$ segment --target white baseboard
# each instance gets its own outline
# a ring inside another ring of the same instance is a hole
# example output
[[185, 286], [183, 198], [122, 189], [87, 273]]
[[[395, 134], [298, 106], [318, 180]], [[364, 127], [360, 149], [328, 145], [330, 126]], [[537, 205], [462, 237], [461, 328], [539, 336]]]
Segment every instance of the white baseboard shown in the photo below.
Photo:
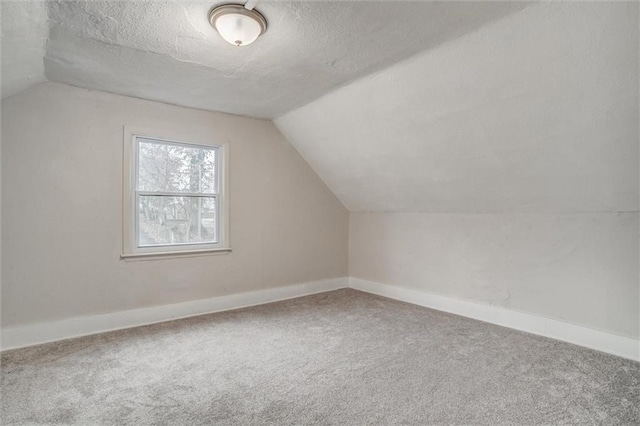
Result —
[[61, 340], [206, 314], [242, 308], [350, 287], [362, 291], [495, 324], [571, 343], [634, 360], [640, 362], [640, 341], [634, 339], [560, 321], [489, 305], [431, 294], [418, 290], [347, 277], [325, 280], [188, 302], [89, 316], [79, 317], [29, 325], [2, 327], [1, 350], [8, 350]]
[[419, 290], [373, 282], [355, 278], [349, 278], [349, 286], [358, 290], [430, 308], [455, 314], [559, 340], [634, 360], [640, 362], [640, 341], [638, 340], [564, 322], [495, 306], [430, 294]]
[[14, 349], [76, 337], [101, 333], [211, 313], [231, 310], [289, 299], [348, 287], [348, 277], [310, 282], [297, 285], [274, 288], [207, 299], [160, 306], [59, 320], [50, 322], [18, 326], [2, 327], [1, 346], [2, 350]]

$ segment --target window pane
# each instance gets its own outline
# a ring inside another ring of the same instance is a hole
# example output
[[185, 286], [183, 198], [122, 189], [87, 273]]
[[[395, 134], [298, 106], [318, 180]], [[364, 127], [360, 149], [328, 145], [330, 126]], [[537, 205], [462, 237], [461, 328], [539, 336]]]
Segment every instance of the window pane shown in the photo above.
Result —
[[181, 192], [204, 193], [217, 193], [216, 186], [216, 172], [215, 168], [216, 148], [187, 146], [174, 144], [161, 143], [148, 139], [138, 138], [138, 175], [137, 190], [144, 191]]
[[218, 243], [216, 220], [216, 199], [212, 197], [184, 197], [162, 196], [139, 196], [138, 238], [139, 246], [168, 245], [177, 244]]

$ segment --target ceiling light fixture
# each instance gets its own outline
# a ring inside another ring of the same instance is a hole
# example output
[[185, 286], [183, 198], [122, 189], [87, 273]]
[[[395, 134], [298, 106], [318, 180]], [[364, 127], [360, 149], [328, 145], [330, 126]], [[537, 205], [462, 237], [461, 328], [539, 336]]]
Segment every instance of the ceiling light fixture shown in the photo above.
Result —
[[241, 5], [231, 4], [218, 6], [212, 9], [209, 14], [209, 20], [212, 26], [216, 29], [223, 39], [231, 44], [238, 46], [243, 46], [253, 43], [267, 28], [267, 22], [263, 15], [255, 10], [250, 10]]

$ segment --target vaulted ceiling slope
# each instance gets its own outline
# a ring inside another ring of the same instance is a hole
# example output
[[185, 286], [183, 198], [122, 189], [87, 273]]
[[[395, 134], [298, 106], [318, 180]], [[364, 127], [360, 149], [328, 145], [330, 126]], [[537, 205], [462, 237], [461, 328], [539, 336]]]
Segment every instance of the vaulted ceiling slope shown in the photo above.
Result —
[[1, 76], [2, 98], [8, 97], [36, 84], [45, 81], [45, 72], [43, 60], [49, 30], [47, 20], [47, 10], [44, 2], [1, 2], [0, 6], [2, 15], [1, 24], [2, 39], [1, 70]]
[[639, 3], [545, 3], [537, 4], [344, 87], [275, 120], [277, 125], [350, 211], [451, 212], [557, 212], [638, 211], [638, 101]]
[[[168, 1], [148, 0], [126, 1], [73, 1], [60, 0], [47, 2], [47, 13], [31, 12], [44, 2], [2, 3], [3, 10], [25, 8], [17, 22], [11, 15], [3, 16], [3, 51], [8, 48], [11, 52], [3, 58], [3, 97], [6, 83], [20, 88], [38, 80], [30, 77], [18, 82], [21, 72], [11, 73], [11, 81], [4, 78], [5, 69], [22, 60], [21, 52], [26, 46], [29, 71], [25, 76], [38, 72], [41, 80], [43, 62], [47, 79], [72, 85], [186, 106], [264, 118], [272, 118], [311, 101], [339, 86], [466, 33], [526, 6], [516, 2], [463, 2], [259, 1], [257, 7], [269, 21], [268, 31], [249, 47], [237, 48], [223, 41], [207, 21], [207, 12], [221, 1]], [[34, 40], [42, 41], [42, 25], [50, 29], [45, 52], [36, 50]], [[5, 33], [4, 26], [13, 22], [15, 31]]]

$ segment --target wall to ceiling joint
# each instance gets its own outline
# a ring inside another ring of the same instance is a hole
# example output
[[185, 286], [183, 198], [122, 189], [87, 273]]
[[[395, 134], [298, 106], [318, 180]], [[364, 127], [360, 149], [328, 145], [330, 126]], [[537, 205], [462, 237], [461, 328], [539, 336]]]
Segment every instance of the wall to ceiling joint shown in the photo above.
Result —
[[639, 138], [638, 3], [542, 3], [530, 7], [357, 81], [274, 120], [277, 125], [350, 211], [350, 276], [520, 310], [637, 338], [640, 326], [640, 287], [638, 261]]
[[46, 80], [45, 76], [44, 59], [46, 43], [49, 32], [49, 28], [47, 20], [47, 3], [43, 1], [23, 2], [18, 1], [14, 2], [5, 1], [0, 3], [2, 43], [1, 50], [1, 94], [3, 99], [13, 95]]

